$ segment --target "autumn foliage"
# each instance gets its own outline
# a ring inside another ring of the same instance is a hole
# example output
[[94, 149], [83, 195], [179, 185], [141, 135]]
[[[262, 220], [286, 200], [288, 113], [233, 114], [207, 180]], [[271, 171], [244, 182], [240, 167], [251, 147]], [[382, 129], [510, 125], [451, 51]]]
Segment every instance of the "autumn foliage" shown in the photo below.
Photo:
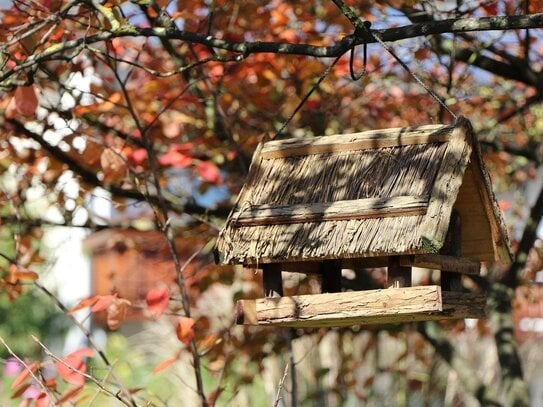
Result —
[[[485, 278], [469, 280], [469, 289], [491, 290], [493, 320], [509, 324], [515, 288], [536, 278], [542, 256], [535, 230], [523, 227], [539, 223], [542, 213], [527, 209], [531, 204], [520, 191], [529, 190], [540, 176], [543, 113], [541, 107], [543, 40], [539, 27], [495, 32], [459, 32], [389, 41], [389, 51], [354, 27], [345, 6], [381, 36], [400, 26], [459, 18], [481, 18], [542, 12], [542, 2], [486, 1], [477, 2], [369, 1], [270, 2], [212, 1], [127, 1], [15, 0], [0, 15], [0, 295], [14, 301], [34, 289], [56, 305], [83, 334], [87, 344], [66, 353], [37, 339], [42, 358], [7, 352], [20, 371], [11, 376], [10, 397], [32, 406], [86, 404], [96, 396], [131, 406], [168, 402], [155, 395], [184, 385], [181, 400], [189, 405], [221, 405], [242, 399], [272, 405], [284, 364], [292, 360], [307, 367], [289, 372], [293, 381], [279, 391], [294, 405], [292, 388], [299, 384], [298, 399], [321, 405], [399, 402], [393, 395], [415, 393], [426, 401], [451, 396], [458, 405], [467, 400], [502, 401], [475, 364], [455, 364], [452, 342], [439, 342], [423, 327], [386, 328], [380, 332], [358, 327], [341, 330], [293, 331], [236, 327], [231, 307], [236, 299], [262, 296], [259, 273], [214, 266], [213, 242], [246, 176], [253, 152], [262, 140], [285, 136], [303, 137], [453, 121], [452, 115], [417, 82], [423, 82], [452, 111], [473, 121], [512, 231], [513, 244], [520, 254], [512, 268], [487, 264]], [[44, 231], [69, 226], [84, 228], [94, 235], [105, 229], [152, 231], [162, 238], [111, 238], [93, 253], [112, 260], [106, 276], [112, 281], [123, 259], [130, 266], [126, 286], [142, 266], [137, 260], [126, 261], [132, 250], [157, 266], [148, 271], [168, 270], [167, 276], [132, 288], [133, 298], [122, 298], [123, 287], [111, 283], [108, 290], [65, 304], [47, 281], [47, 262], [53, 263], [54, 255], [43, 252]], [[453, 341], [470, 335], [499, 347], [496, 365], [502, 367], [500, 381], [517, 402], [528, 397], [521, 369], [505, 368], [506, 362], [520, 367], [514, 344], [498, 335], [513, 326], [495, 325], [485, 319], [469, 330], [462, 321], [442, 326]], [[153, 333], [146, 349], [135, 349], [134, 363], [144, 359], [141, 376], [109, 357], [116, 333], [132, 323], [144, 324]], [[383, 369], [379, 361], [381, 338], [410, 345]], [[440, 371], [445, 367], [463, 380], [460, 390], [450, 390]], [[286, 287], [294, 293], [316, 283], [313, 276], [305, 276]], [[110, 336], [108, 344], [98, 343], [91, 334], [101, 323]], [[392, 388], [380, 395], [378, 376], [393, 378]], [[101, 199], [109, 205], [106, 217], [97, 208]], [[424, 373], [409, 376], [408, 362]], [[457, 366], [470, 366], [470, 374], [463, 377]], [[372, 368], [365, 362], [372, 356], [376, 361]], [[356, 82], [352, 74], [367, 72]], [[141, 383], [125, 384], [132, 376]], [[263, 381], [274, 381], [273, 392]]]

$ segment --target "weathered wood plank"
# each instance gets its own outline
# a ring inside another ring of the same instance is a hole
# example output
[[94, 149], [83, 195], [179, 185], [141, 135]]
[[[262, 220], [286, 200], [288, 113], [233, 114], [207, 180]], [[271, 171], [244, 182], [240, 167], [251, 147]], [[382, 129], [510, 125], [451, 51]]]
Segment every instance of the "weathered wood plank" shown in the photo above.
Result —
[[370, 198], [354, 200], [346, 200], [327, 203], [298, 204], [294, 205], [272, 205], [268, 204], [256, 205], [238, 209], [232, 216], [232, 221], [235, 226], [251, 226], [275, 224], [286, 224], [316, 221], [332, 221], [350, 219], [359, 219], [373, 217], [383, 217], [417, 215], [424, 214], [428, 204], [428, 196], [417, 197], [413, 196], [398, 196], [387, 198]]
[[462, 177], [470, 159], [472, 148], [468, 140], [472, 138], [472, 129], [467, 119], [460, 117], [457, 121], [448, 144], [446, 153], [436, 177], [436, 180], [433, 186], [426, 216], [421, 232], [425, 249], [429, 252], [437, 253], [443, 245], [450, 221], [450, 216], [462, 182]]
[[417, 267], [440, 270], [445, 270], [451, 272], [475, 275], [479, 275], [481, 266], [479, 262], [467, 259], [450, 256], [434, 254], [420, 254], [422, 255], [406, 256], [402, 256], [401, 264], [405, 266], [410, 266]]
[[300, 155], [332, 153], [389, 147], [440, 142], [448, 142], [452, 128], [441, 125], [430, 125], [416, 128], [400, 128], [377, 130], [348, 134], [342, 134], [312, 138], [295, 138], [268, 142], [262, 147], [261, 155], [262, 159], [279, 158]]
[[264, 298], [253, 300], [239, 300], [236, 306], [236, 320], [238, 324], [290, 326], [297, 327], [346, 326], [361, 324], [377, 324], [394, 323], [429, 320], [473, 318], [484, 318], [486, 297], [482, 294], [474, 293], [442, 292], [440, 287], [435, 285], [414, 287], [322, 294], [275, 298]]

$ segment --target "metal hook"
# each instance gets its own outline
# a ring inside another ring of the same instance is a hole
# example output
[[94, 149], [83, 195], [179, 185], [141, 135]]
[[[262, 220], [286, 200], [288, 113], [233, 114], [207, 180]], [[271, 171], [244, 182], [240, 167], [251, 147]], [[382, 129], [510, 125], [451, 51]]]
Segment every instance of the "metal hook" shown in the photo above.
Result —
[[365, 42], [363, 45], [363, 69], [361, 73], [357, 76], [354, 71], [354, 58], [355, 46], [352, 47], [351, 50], [349, 65], [351, 79], [354, 81], [357, 81], [361, 79], [367, 72], [367, 45]]

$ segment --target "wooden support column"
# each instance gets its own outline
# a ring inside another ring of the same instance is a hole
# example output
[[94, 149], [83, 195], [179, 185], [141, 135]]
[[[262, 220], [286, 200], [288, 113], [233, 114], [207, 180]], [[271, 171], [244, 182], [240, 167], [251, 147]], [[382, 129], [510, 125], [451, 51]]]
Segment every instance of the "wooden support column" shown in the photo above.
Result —
[[[455, 210], [452, 210], [451, 218], [444, 244], [440, 252], [442, 254], [457, 257], [461, 257], [461, 222], [459, 213]], [[461, 274], [442, 269], [441, 274], [441, 286], [444, 291], [462, 291], [463, 289], [461, 278]]]
[[281, 263], [273, 263], [271, 264], [264, 264], [262, 268], [263, 272], [263, 279], [264, 297], [283, 297], [282, 272], [282, 267]]
[[411, 267], [401, 265], [401, 256], [390, 256], [388, 260], [387, 276], [387, 280], [385, 286], [386, 288], [390, 288], [411, 287]]
[[321, 285], [321, 293], [332, 293], [341, 292], [342, 288], [341, 280], [342, 278], [341, 269], [342, 265], [341, 260], [324, 260], [321, 265], [321, 274], [322, 278]]

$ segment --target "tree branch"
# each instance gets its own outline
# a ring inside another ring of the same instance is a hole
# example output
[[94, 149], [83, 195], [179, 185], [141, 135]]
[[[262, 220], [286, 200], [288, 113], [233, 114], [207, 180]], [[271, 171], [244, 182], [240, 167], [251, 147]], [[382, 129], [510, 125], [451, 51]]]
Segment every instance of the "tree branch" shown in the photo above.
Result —
[[[8, 119], [7, 122], [14, 126], [16, 131], [39, 143], [41, 147], [57, 160], [64, 163], [77, 175], [81, 178], [83, 182], [95, 187], [100, 187], [108, 191], [115, 197], [132, 199], [140, 201], [147, 201], [152, 204], [158, 204], [159, 200], [158, 196], [154, 195], [146, 195], [137, 190], [131, 189], [126, 189], [112, 185], [104, 185], [95, 173], [82, 165], [76, 160], [55, 146], [50, 144], [40, 135], [29, 130], [19, 121], [12, 119]], [[166, 200], [166, 204], [169, 210], [172, 210], [178, 213], [184, 213], [192, 215], [204, 215], [226, 217], [230, 211], [230, 207], [220, 207], [216, 209], [209, 209], [196, 204], [188, 202], [182, 206], [176, 204], [170, 200]]]
[[0, 83], [4, 86], [11, 86], [7, 79], [22, 71], [42, 62], [66, 57], [65, 53], [72, 50], [81, 51], [88, 45], [123, 37], [154, 37], [187, 42], [204, 45], [211, 49], [222, 50], [241, 54], [240, 58], [256, 53], [270, 53], [290, 55], [303, 55], [324, 58], [328, 57], [332, 58], [342, 55], [355, 45], [375, 43], [377, 35], [383, 42], [392, 42], [411, 38], [448, 33], [460, 33], [498, 30], [499, 31], [533, 28], [543, 28], [543, 13], [518, 16], [501, 16], [477, 18], [459, 18], [425, 22], [399, 27], [375, 30], [358, 30], [356, 34], [345, 37], [331, 46], [316, 46], [308, 44], [301, 44], [267, 41], [247, 41], [241, 42], [224, 40], [209, 35], [188, 31], [180, 30], [174, 26], [168, 27], [138, 27], [128, 24], [123, 25], [114, 30], [106, 31], [57, 44], [53, 44], [39, 54], [32, 55], [17, 66], [4, 72], [0, 76]]

